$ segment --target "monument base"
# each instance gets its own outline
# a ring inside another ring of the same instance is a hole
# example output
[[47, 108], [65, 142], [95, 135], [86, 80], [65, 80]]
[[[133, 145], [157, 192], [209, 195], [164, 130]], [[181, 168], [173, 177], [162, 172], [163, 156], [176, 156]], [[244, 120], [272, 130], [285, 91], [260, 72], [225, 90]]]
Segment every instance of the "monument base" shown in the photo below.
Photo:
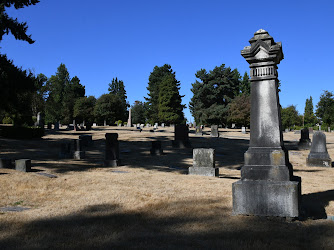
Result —
[[175, 148], [192, 148], [192, 147], [189, 140], [183, 141], [185, 140], [173, 140], [172, 143], [172, 147]]
[[115, 167], [120, 166], [120, 160], [105, 160], [104, 162], [104, 166], [107, 167]]
[[218, 177], [219, 175], [219, 168], [205, 167], [189, 167], [188, 171], [189, 175], [194, 175], [209, 176]]
[[322, 167], [332, 167], [332, 163], [330, 157], [329, 159], [327, 158], [322, 158], [324, 159], [318, 158], [307, 158], [306, 160], [306, 164], [307, 166]]
[[298, 144], [298, 149], [307, 150], [311, 148], [311, 141], [309, 138], [308, 140], [306, 139], [304, 140], [300, 140]]
[[77, 160], [80, 160], [85, 158], [85, 151], [75, 151], [73, 155], [73, 158]]
[[249, 215], [268, 216], [291, 217], [298, 217], [299, 215], [301, 191], [301, 180], [298, 176], [295, 181], [280, 181], [250, 180], [240, 180], [232, 184], [233, 200], [233, 214], [238, 215], [238, 214]]

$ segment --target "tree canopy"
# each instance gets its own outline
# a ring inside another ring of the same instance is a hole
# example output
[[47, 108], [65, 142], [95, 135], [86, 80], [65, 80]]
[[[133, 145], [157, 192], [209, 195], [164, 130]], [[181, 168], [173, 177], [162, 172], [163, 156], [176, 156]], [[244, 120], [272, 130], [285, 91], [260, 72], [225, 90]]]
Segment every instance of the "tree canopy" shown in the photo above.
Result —
[[281, 109], [281, 117], [282, 125], [283, 129], [293, 127], [294, 125], [301, 126], [302, 124], [302, 119], [299, 114], [296, 108], [296, 106], [292, 105], [289, 106]]
[[312, 97], [311, 95], [309, 99], [306, 99], [304, 114], [304, 123], [305, 127], [313, 127], [315, 125], [316, 121], [316, 117], [313, 110], [313, 102]]
[[130, 106], [127, 101], [127, 97], [125, 88], [124, 83], [122, 80], [118, 80], [117, 77], [115, 78], [113, 78], [111, 83], [109, 83], [109, 87], [108, 90], [111, 95], [116, 95], [120, 102], [119, 105], [119, 109], [117, 113], [116, 112], [117, 120], [127, 121], [127, 108], [130, 107]]
[[145, 110], [145, 104], [143, 102], [136, 100], [138, 101], [135, 101], [131, 108], [131, 113], [132, 123], [135, 124], [144, 124], [146, 123]]
[[316, 114], [320, 119], [328, 125], [331, 126], [333, 122], [334, 116], [334, 96], [332, 92], [326, 90], [320, 97], [320, 99], [317, 105]]

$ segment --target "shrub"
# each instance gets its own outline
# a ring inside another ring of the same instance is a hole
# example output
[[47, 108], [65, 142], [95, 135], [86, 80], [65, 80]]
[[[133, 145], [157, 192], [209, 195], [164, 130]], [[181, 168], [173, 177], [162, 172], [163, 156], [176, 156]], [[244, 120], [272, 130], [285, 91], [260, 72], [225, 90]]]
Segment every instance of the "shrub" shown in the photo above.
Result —
[[4, 117], [2, 121], [3, 124], [13, 124], [13, 120], [9, 117]]

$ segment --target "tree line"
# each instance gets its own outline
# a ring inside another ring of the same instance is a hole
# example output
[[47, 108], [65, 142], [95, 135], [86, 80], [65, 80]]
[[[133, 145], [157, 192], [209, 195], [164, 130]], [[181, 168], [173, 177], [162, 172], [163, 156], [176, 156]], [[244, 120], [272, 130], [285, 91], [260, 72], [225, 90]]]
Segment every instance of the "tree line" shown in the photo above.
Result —
[[[20, 126], [33, 124], [33, 117], [42, 111], [45, 115], [45, 121], [53, 123], [59, 121], [66, 124], [71, 123], [74, 118], [78, 122], [114, 124], [127, 121], [129, 104], [127, 98], [124, 82], [116, 77], [108, 84], [108, 93], [102, 95], [98, 98], [91, 96], [86, 96], [85, 87], [77, 76], [71, 78], [65, 64], [60, 64], [55, 74], [48, 78], [43, 73], [36, 76], [29, 71], [16, 66], [4, 54], [0, 54], [0, 82], [1, 86], [0, 99], [0, 114], [3, 122]], [[196, 72], [196, 79], [191, 88], [193, 95], [189, 104], [189, 109], [197, 124], [209, 125], [216, 124], [227, 125], [234, 123], [240, 126], [249, 126], [250, 120], [250, 83], [248, 73], [241, 76], [237, 69], [232, 69], [223, 64], [211, 70], [201, 69]], [[186, 122], [183, 111], [186, 106], [181, 102], [184, 96], [180, 95], [180, 81], [176, 80], [176, 75], [169, 63], [162, 66], [155, 66], [149, 77], [147, 89], [148, 95], [144, 102], [136, 100], [131, 107], [133, 123], [161, 123], [174, 124]], [[329, 127], [333, 125], [334, 109], [334, 96], [332, 92], [326, 90], [321, 96], [314, 113], [312, 96], [306, 100], [304, 114], [300, 115], [293, 104], [281, 110], [281, 115], [283, 128], [310, 127], [320, 124]], [[26, 33], [28, 27], [26, 23], [21, 23], [16, 19], [8, 16], [5, 9], [12, 6], [17, 9], [37, 4], [39, 0], [25, 0], [15, 1], [5, 0], [0, 3], [0, 42], [5, 34], [13, 34], [15, 38], [33, 44], [34, 40]]]

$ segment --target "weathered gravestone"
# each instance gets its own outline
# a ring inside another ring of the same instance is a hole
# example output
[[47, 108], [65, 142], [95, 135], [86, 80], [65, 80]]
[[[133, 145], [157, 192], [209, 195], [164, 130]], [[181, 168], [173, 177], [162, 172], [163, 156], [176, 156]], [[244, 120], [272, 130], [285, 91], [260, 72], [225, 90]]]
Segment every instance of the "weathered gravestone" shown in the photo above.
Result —
[[175, 148], [191, 148], [191, 145], [189, 139], [189, 131], [188, 127], [184, 124], [176, 124], [174, 128], [174, 139], [172, 142], [172, 146]]
[[127, 123], [127, 127], [131, 127], [132, 125], [131, 109], [130, 107], [129, 109], [129, 114]]
[[69, 142], [62, 142], [60, 145], [60, 149], [59, 158], [64, 159], [68, 159], [72, 158], [72, 156], [71, 143]]
[[218, 126], [219, 125], [212, 125], [211, 128], [211, 137], [219, 137]]
[[74, 149], [73, 158], [77, 160], [84, 159], [85, 157], [85, 151], [83, 150], [82, 139], [74, 139], [73, 141], [74, 147]]
[[309, 133], [312, 134], [313, 134], [313, 127], [309, 127]]
[[331, 132], [331, 128], [329, 126], [328, 128], [328, 132]]
[[245, 134], [246, 134], [246, 127], [243, 126], [242, 129], [242, 133]]
[[237, 126], [233, 123], [232, 125], [231, 125], [232, 130], [233, 129]]
[[15, 170], [25, 172], [30, 172], [31, 170], [31, 160], [29, 159], [17, 159], [19, 160], [15, 160]]
[[105, 156], [104, 166], [115, 167], [120, 165], [119, 149], [118, 134], [116, 133], [106, 133], [105, 137], [106, 137]]
[[0, 168], [4, 168], [11, 169], [13, 168], [12, 161], [11, 159], [7, 158], [0, 158]]
[[281, 43], [275, 43], [272, 37], [265, 31], [261, 29], [255, 33], [253, 38], [249, 41], [251, 46], [245, 47], [240, 53], [250, 65], [251, 87], [251, 118], [250, 122], [252, 131], [250, 135], [250, 144], [248, 149], [244, 156], [245, 163], [241, 170], [241, 180], [232, 184], [233, 200], [233, 213], [238, 214], [267, 216], [294, 217], [299, 217], [301, 190], [301, 178], [293, 176], [293, 170], [288, 158], [288, 153], [284, 146], [281, 127], [280, 112], [280, 106], [278, 96], [277, 66], [283, 58]]
[[203, 130], [201, 126], [197, 126], [195, 129], [195, 135], [198, 135], [203, 136]]
[[59, 122], [56, 122], [54, 125], [54, 129], [57, 130], [59, 130]]
[[35, 125], [39, 127], [44, 128], [44, 117], [42, 113], [40, 112], [38, 112], [37, 116], [37, 120], [35, 124]]
[[301, 130], [300, 129], [301, 137], [298, 144], [298, 148], [301, 149], [310, 149], [311, 145], [311, 141], [309, 137], [309, 130], [306, 128], [305, 128]]
[[193, 175], [212, 176], [219, 176], [219, 168], [215, 168], [215, 149], [197, 148], [193, 150], [193, 167], [189, 167], [188, 172], [189, 170], [189, 175]]
[[317, 131], [315, 131], [313, 135], [313, 141], [312, 143], [310, 152], [306, 161], [307, 165], [310, 166], [328, 167], [332, 167], [331, 160], [331, 159], [328, 153], [326, 145], [326, 136], [323, 132]]
[[164, 128], [165, 128], [165, 123], [161, 123], [161, 127]]
[[163, 151], [161, 141], [152, 141], [152, 146], [150, 150], [150, 154], [153, 155], [163, 155]]

